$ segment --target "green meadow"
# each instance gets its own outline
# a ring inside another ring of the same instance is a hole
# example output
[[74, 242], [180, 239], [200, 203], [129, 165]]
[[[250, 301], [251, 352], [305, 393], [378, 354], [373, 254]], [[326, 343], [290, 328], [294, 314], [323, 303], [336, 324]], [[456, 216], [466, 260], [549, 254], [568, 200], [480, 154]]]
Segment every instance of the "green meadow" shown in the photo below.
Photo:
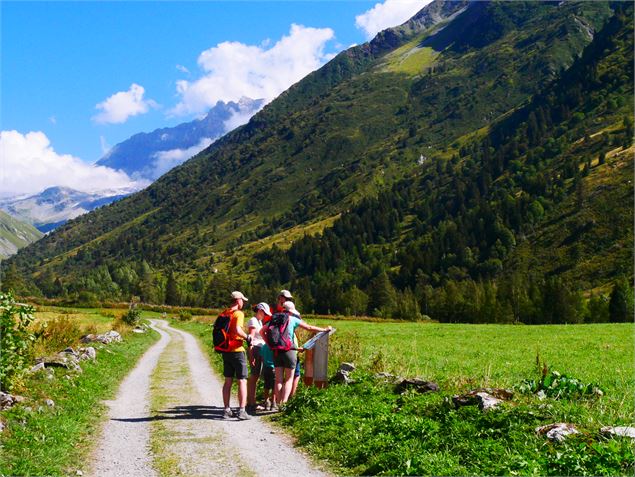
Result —
[[[527, 326], [384, 322], [306, 317], [311, 324], [332, 325], [338, 330], [331, 338], [329, 367], [332, 376], [342, 361], [353, 362], [357, 368], [351, 375], [355, 382], [349, 385], [331, 383], [327, 389], [303, 388], [274, 421], [292, 433], [300, 445], [321, 461], [326, 461], [336, 473], [348, 475], [633, 475], [633, 443], [627, 438], [606, 439], [600, 432], [602, 426], [633, 425], [634, 353], [634, 325], [627, 324]], [[519, 391], [524, 380], [538, 380], [545, 369], [597, 386], [602, 390], [602, 396], [571, 393], [541, 399], [534, 394]], [[451, 397], [483, 387], [503, 387], [515, 392], [512, 400], [489, 412], [483, 412], [476, 406], [454, 407]], [[410, 392], [396, 394], [394, 385], [375, 378], [375, 374], [382, 371], [405, 377], [419, 377], [439, 383], [440, 392], [421, 394]], [[561, 443], [552, 442], [536, 432], [536, 427], [557, 422], [573, 423], [580, 432]], [[212, 356], [210, 317], [196, 317], [191, 321], [174, 323], [199, 336]]]

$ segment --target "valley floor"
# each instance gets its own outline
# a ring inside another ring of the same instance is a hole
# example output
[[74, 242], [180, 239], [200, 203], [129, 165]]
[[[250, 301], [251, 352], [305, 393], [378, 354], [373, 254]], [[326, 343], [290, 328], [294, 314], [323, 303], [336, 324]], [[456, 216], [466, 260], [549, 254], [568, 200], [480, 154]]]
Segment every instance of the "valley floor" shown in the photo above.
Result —
[[224, 421], [221, 394], [222, 382], [212, 371], [208, 359], [193, 336], [186, 332], [172, 328], [164, 320], [152, 320], [153, 326], [161, 335], [161, 339], [146, 352], [135, 368], [121, 385], [116, 399], [109, 403], [109, 420], [105, 423], [91, 466], [90, 475], [105, 476], [125, 475], [130, 476], [160, 475], [211, 476], [242, 475], [325, 475], [296, 450], [290, 440], [257, 416], [248, 421]]

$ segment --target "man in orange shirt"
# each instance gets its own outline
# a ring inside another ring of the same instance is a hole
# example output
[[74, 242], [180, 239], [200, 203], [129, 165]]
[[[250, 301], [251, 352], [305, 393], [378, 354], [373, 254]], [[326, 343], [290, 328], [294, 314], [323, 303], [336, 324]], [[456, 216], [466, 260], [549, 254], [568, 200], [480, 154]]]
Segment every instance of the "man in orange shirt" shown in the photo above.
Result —
[[231, 293], [232, 301], [232, 306], [227, 310], [232, 313], [229, 328], [230, 343], [229, 350], [222, 353], [223, 359], [225, 381], [223, 387], [224, 419], [230, 419], [234, 417], [230, 407], [231, 390], [234, 378], [238, 380], [238, 395], [239, 409], [236, 417], [240, 420], [246, 420], [250, 418], [245, 409], [247, 397], [247, 362], [243, 342], [249, 337], [242, 328], [244, 324], [244, 314], [242, 311], [244, 304], [248, 299], [239, 291], [235, 291]]

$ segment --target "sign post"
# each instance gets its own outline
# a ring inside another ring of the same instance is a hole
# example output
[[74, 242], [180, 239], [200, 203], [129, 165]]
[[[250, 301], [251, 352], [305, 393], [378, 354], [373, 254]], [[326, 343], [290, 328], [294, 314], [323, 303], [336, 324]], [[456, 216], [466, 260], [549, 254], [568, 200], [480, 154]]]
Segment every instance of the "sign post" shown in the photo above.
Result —
[[335, 332], [334, 328], [329, 331], [321, 332], [317, 334], [302, 346], [305, 351], [305, 374], [304, 383], [308, 386], [314, 385], [319, 388], [326, 387], [328, 379], [328, 363], [329, 335]]

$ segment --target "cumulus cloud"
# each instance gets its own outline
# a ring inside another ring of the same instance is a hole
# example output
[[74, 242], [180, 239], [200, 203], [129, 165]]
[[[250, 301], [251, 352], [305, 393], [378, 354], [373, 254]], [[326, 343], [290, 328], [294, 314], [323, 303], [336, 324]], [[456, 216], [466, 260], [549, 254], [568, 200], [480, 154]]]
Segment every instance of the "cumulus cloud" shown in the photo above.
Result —
[[313, 28], [292, 24], [289, 33], [273, 44], [264, 41], [259, 46], [227, 41], [220, 44], [201, 53], [197, 61], [204, 74], [201, 78], [191, 81], [183, 80], [177, 81], [177, 92], [181, 100], [170, 112], [175, 115], [197, 114], [207, 110], [219, 101], [237, 101], [240, 97], [263, 98], [269, 102], [290, 86], [331, 59], [334, 55], [325, 52], [326, 44], [335, 37], [331, 28]]
[[413, 16], [432, 0], [386, 0], [382, 3], [378, 3], [371, 9], [355, 17], [355, 23], [358, 28], [364, 31], [366, 37], [370, 40], [379, 32], [387, 28], [399, 25], [405, 22]]
[[41, 132], [31, 132], [24, 134], [14, 130], [0, 131], [0, 156], [3, 160], [0, 164], [0, 197], [9, 197], [28, 194], [36, 194], [48, 187], [55, 186], [64, 186], [85, 192], [92, 192], [108, 189], [131, 188], [138, 189], [148, 184], [132, 181], [123, 171], [117, 171], [107, 167], [88, 164], [76, 157], [66, 154], [59, 154], [53, 149], [47, 136]]
[[152, 164], [150, 170], [146, 170], [142, 171], [146, 177], [150, 177], [154, 180], [156, 179], [178, 165], [184, 162], [212, 144], [213, 140], [212, 138], [203, 138], [195, 145], [185, 149], [175, 149], [156, 152], [153, 156], [155, 159]]
[[147, 113], [152, 108], [157, 108], [158, 104], [154, 101], [150, 99], [144, 99], [145, 89], [134, 82], [130, 87], [128, 91], [117, 92], [102, 102], [96, 105], [96, 109], [102, 111], [93, 117], [94, 121], [101, 124], [113, 124], [124, 123], [130, 117]]

